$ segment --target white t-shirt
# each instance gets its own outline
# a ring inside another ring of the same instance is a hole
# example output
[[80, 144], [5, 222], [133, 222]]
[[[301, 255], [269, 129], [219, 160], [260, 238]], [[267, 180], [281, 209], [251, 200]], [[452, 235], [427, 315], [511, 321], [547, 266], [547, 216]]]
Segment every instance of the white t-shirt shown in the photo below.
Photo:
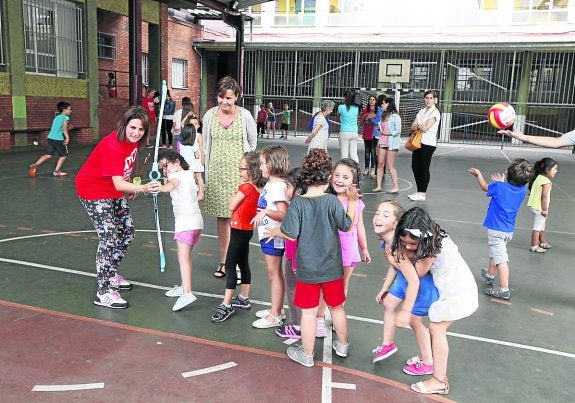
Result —
[[327, 150], [327, 145], [329, 137], [329, 127], [324, 115], [321, 112], [315, 115], [313, 124], [314, 128], [318, 125], [322, 126], [321, 127], [314, 137], [313, 137], [308, 146], [308, 151], [313, 148], [323, 149]]
[[190, 166], [189, 170], [193, 172], [204, 172], [204, 168], [199, 158], [196, 158], [196, 154], [199, 155], [199, 146], [197, 141], [192, 145], [182, 145], [179, 140], [177, 143], [177, 151], [185, 160]]
[[194, 230], [203, 229], [203, 220], [199, 206], [197, 197], [198, 189], [193, 172], [189, 170], [184, 170], [171, 173], [168, 177], [170, 179], [174, 178], [178, 180], [179, 184], [170, 194], [172, 201], [173, 210], [175, 221], [175, 233], [180, 232]]
[[437, 146], [437, 133], [441, 116], [437, 108], [434, 106], [428, 110], [424, 108], [419, 111], [416, 117], [417, 123], [418, 125], [422, 125], [430, 119], [434, 117], [436, 118], [435, 122], [428, 130], [423, 133], [422, 140], [422, 144], [433, 146]]
[[[257, 206], [257, 210], [258, 212], [264, 209], [275, 211], [278, 211], [276, 202], [287, 202], [285, 191], [286, 185], [284, 181], [280, 181], [278, 182], [268, 182], [264, 187], [260, 194]], [[266, 228], [273, 228], [281, 225], [281, 222], [272, 219], [268, 216], [265, 216], [258, 228], [258, 234], [259, 240], [265, 239], [264, 233], [267, 232]], [[284, 249], [284, 240], [280, 238], [274, 238], [274, 247], [278, 249]]]
[[571, 143], [575, 145], [575, 130], [572, 131], [567, 133], [566, 133], [561, 137], [563, 137], [570, 141], [571, 141]]

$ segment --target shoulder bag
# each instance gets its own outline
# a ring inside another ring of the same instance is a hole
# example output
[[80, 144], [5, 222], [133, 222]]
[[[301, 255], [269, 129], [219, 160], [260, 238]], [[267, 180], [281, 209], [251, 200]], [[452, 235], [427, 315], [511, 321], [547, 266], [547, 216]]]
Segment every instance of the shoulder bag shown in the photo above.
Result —
[[419, 130], [416, 130], [412, 131], [405, 145], [405, 148], [410, 151], [414, 151], [420, 149], [422, 145], [421, 141], [423, 135], [423, 131]]

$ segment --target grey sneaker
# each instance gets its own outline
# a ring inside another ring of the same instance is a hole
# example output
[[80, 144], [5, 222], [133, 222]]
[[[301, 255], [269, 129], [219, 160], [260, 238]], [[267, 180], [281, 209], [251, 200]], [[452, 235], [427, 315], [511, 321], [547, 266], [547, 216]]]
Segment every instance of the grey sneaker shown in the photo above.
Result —
[[235, 308], [246, 309], [250, 309], [251, 307], [251, 303], [249, 298], [243, 299], [238, 296], [234, 296], [231, 301], [231, 305]]
[[287, 350], [287, 354], [289, 358], [298, 363], [306, 367], [310, 367], [314, 366], [313, 355], [306, 355], [303, 349], [303, 346], [299, 345], [295, 346], [290, 346]]
[[492, 286], [494, 282], [494, 278], [489, 277], [487, 276], [488, 270], [486, 269], [482, 269], [481, 272], [481, 274], [484, 279], [487, 286]]
[[334, 339], [332, 346], [338, 356], [343, 357], [347, 357], [349, 348], [349, 343], [345, 344], [344, 344], [337, 339], [335, 341]]
[[486, 294], [493, 297], [505, 300], [509, 300], [510, 298], [510, 290], [508, 291], [503, 292], [500, 288], [489, 288], [485, 290], [485, 294]]
[[227, 307], [223, 304], [220, 304], [216, 309], [216, 310], [212, 316], [211, 319], [212, 322], [222, 322], [228, 319], [235, 311], [233, 307], [234, 306]]

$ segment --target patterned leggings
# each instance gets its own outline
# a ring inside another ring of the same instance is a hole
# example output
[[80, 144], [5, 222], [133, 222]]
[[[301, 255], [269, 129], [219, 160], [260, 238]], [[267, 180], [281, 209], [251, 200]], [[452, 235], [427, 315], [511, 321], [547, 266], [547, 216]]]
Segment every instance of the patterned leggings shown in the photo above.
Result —
[[110, 278], [116, 275], [121, 261], [135, 236], [135, 231], [132, 219], [126, 198], [122, 197], [116, 199], [80, 200], [94, 226], [99, 239], [96, 255], [96, 264], [98, 293], [103, 294], [109, 291], [109, 282]]

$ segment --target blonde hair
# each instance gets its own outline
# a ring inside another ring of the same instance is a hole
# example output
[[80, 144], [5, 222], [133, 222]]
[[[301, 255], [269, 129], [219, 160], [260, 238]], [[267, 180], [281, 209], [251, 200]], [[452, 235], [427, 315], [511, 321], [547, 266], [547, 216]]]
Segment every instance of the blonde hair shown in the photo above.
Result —
[[405, 212], [405, 209], [398, 203], [392, 200], [385, 200], [380, 203], [379, 204], [376, 210], [383, 204], [388, 204], [392, 206], [393, 207], [393, 211], [395, 218], [397, 222]]

